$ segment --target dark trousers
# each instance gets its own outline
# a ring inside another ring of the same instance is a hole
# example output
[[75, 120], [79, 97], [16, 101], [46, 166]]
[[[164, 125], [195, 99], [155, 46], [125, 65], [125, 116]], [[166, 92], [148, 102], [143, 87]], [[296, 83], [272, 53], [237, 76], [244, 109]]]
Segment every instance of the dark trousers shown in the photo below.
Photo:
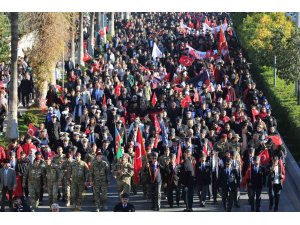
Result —
[[254, 211], [254, 205], [257, 212], [258, 211], [260, 210], [261, 195], [262, 189], [258, 188], [258, 189], [251, 188], [247, 188], [249, 189], [250, 198], [249, 198], [251, 206], [251, 211]]
[[280, 193], [282, 188], [281, 184], [272, 184], [269, 188], [269, 205], [271, 209], [273, 206], [273, 201], [275, 197], [275, 203], [274, 210], [278, 210], [279, 201], [280, 197]]
[[151, 183], [151, 199], [152, 207], [150, 208], [155, 209], [160, 209], [161, 193], [161, 182], [157, 183]]
[[187, 186], [183, 188], [183, 193], [182, 193], [184, 201], [186, 205], [187, 210], [188, 209], [192, 209], [193, 204], [194, 188], [193, 186]]
[[22, 93], [22, 101], [23, 107], [28, 107], [29, 101], [29, 99], [30, 93]]
[[233, 189], [229, 190], [229, 188], [228, 187], [224, 187], [223, 189], [222, 187], [222, 199], [224, 210], [228, 212], [231, 212], [234, 200], [234, 199], [235, 193], [234, 195], [235, 190]]
[[212, 180], [211, 187], [213, 199], [215, 201], [217, 201], [217, 197], [218, 189], [219, 188], [218, 185], [217, 177], [215, 172], [212, 172]]
[[13, 190], [9, 190], [7, 186], [5, 186], [4, 188], [3, 186], [2, 193], [1, 207], [1, 211], [4, 211], [5, 209], [6, 194], [8, 193], [9, 197], [9, 207], [12, 208], [12, 202], [13, 202], [12, 200]]
[[204, 205], [206, 200], [206, 196], [208, 191], [209, 185], [198, 185], [197, 188], [197, 192], [199, 197], [200, 203], [201, 204], [203, 204]]
[[179, 205], [180, 197], [180, 190], [179, 186], [177, 186], [174, 184], [169, 184], [167, 187], [167, 195], [168, 205], [169, 203], [170, 207], [173, 207], [174, 200], [173, 199], [173, 193], [175, 189], [176, 197], [176, 204]]

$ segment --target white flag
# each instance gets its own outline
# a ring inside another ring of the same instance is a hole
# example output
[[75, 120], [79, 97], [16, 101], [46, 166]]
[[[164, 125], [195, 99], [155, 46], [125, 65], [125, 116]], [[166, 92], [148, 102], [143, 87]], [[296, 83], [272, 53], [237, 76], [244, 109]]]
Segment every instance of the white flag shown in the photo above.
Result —
[[162, 53], [156, 44], [155, 42], [154, 44], [152, 53], [152, 57], [155, 61], [157, 57], [160, 58], [162, 58]]

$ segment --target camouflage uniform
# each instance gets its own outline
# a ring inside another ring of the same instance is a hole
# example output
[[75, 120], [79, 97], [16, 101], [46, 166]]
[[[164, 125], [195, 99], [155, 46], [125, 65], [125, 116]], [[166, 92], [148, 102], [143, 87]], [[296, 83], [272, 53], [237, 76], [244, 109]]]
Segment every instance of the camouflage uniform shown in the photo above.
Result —
[[[136, 194], [137, 185], [134, 181], [134, 176], [132, 176], [131, 179], [131, 185], [133, 193]], [[132, 164], [133, 166], [134, 164], [133, 165], [134, 161], [134, 157], [135, 153], [133, 151], [132, 153], [128, 153], [129, 157], [128, 162]]]
[[132, 177], [134, 173], [133, 169], [133, 165], [129, 163], [127, 157], [123, 155], [119, 160], [114, 166], [113, 173], [114, 177], [116, 178], [118, 191], [119, 195], [121, 195], [124, 193], [130, 194], [130, 192], [131, 186], [130, 188], [131, 177]]
[[49, 203], [50, 207], [53, 203], [57, 203], [58, 188], [58, 184], [61, 178], [60, 171], [58, 166], [59, 165], [51, 163], [53, 164], [47, 165], [45, 166], [46, 178], [46, 184], [49, 197]]
[[107, 204], [107, 192], [109, 180], [109, 166], [107, 162], [103, 160], [100, 161], [100, 162], [95, 159], [92, 162], [90, 170], [90, 178], [92, 183], [93, 181], [93, 191], [96, 208], [98, 211], [99, 209], [99, 196], [101, 191], [102, 193], [101, 198], [101, 202], [103, 206], [104, 209], [107, 209], [106, 202]]
[[229, 145], [229, 150], [232, 151], [237, 151], [240, 155], [241, 151], [240, 153], [241, 149], [241, 143], [239, 142], [230, 141], [228, 145]]
[[63, 163], [61, 167], [62, 179], [62, 186], [63, 198], [64, 198], [66, 202], [66, 206], [69, 206], [70, 204], [70, 189], [71, 185], [70, 184], [70, 179], [69, 181], [68, 177], [70, 170], [71, 167], [70, 166], [72, 161], [70, 159], [66, 159]]
[[88, 154], [85, 159], [85, 161], [89, 167], [90, 168], [92, 163], [95, 159], [96, 155], [96, 153], [88, 153]]
[[88, 167], [86, 163], [84, 161], [80, 160], [81, 161], [73, 161], [70, 166], [69, 174], [69, 178], [71, 182], [71, 197], [74, 207], [75, 210], [80, 210], [83, 196], [83, 193], [85, 189], [85, 182], [87, 182], [88, 174]]
[[[63, 162], [67, 159], [66, 158], [65, 154], [60, 154], [62, 155], [55, 155], [52, 160], [52, 164], [54, 164], [58, 166], [59, 172], [59, 176], [62, 178], [64, 174], [63, 173], [62, 166]], [[58, 198], [62, 197], [61, 196], [61, 193], [63, 193], [63, 186], [61, 187], [58, 186]]]
[[26, 169], [25, 173], [23, 177], [23, 186], [25, 186], [27, 179], [28, 181], [28, 187], [30, 198], [30, 204], [33, 211], [34, 211], [38, 208], [42, 185], [44, 183], [45, 175], [45, 170], [44, 166], [40, 163], [39, 165], [29, 165]]

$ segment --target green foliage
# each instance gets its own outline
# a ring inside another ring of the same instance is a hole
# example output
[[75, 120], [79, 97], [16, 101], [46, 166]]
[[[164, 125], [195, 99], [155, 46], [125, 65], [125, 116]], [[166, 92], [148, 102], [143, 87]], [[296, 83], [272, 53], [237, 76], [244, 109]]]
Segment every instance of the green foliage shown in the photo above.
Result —
[[[295, 27], [293, 23], [290, 18], [286, 17], [284, 13], [274, 12], [270, 13], [253, 13], [245, 15], [243, 14], [235, 16], [237, 20], [242, 20], [242, 23], [238, 21], [239, 25], [237, 26], [240, 40], [243, 47], [249, 52], [249, 56], [257, 63], [263, 65], [271, 66], [273, 63], [273, 57], [276, 52], [275, 50], [277, 46], [285, 45], [288, 38], [290, 38]], [[278, 40], [277, 36], [281, 31], [282, 35]]]
[[300, 141], [299, 137], [300, 129], [300, 107], [297, 103], [297, 99], [294, 95], [294, 83], [288, 83], [283, 79], [277, 77], [277, 83], [275, 88], [273, 85], [273, 80], [274, 78], [273, 73], [273, 69], [264, 67], [260, 74], [255, 77], [259, 88], [263, 90], [269, 101], [272, 106], [272, 112], [276, 118], [279, 124], [279, 130], [282, 135], [286, 136], [285, 140], [288, 144], [292, 144], [294, 148], [289, 148], [296, 160], [300, 161], [300, 152], [296, 150], [300, 149]]
[[10, 24], [8, 16], [3, 13], [0, 13], [0, 61], [2, 61], [6, 62], [9, 60], [10, 52], [9, 42], [11, 41], [9, 40], [10, 34]]
[[24, 123], [28, 125], [28, 124], [33, 123], [34, 125], [38, 125], [39, 120], [38, 116], [29, 112], [27, 112], [21, 117], [23, 117]]

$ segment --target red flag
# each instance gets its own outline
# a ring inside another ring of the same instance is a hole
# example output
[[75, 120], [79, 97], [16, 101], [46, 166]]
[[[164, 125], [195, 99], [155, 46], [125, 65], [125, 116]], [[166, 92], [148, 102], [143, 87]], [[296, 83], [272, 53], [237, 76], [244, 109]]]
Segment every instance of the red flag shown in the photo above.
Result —
[[153, 106], [155, 106], [157, 102], [157, 98], [155, 92], [154, 92], [152, 96], [151, 102]]
[[87, 61], [91, 60], [91, 56], [86, 52], [85, 51], [83, 58], [83, 62], [87, 62]]
[[89, 135], [90, 131], [91, 132], [89, 128], [86, 128], [85, 133], [87, 135]]
[[281, 145], [283, 144], [281, 137], [278, 135], [272, 135], [268, 136], [268, 138], [272, 139], [273, 142], [275, 146], [275, 150], [276, 149]]
[[256, 118], [255, 118], [259, 113], [259, 112], [256, 108], [252, 108], [251, 111], [252, 112], [253, 122], [256, 122]]
[[34, 136], [34, 134], [38, 131], [38, 127], [37, 129], [31, 122], [28, 126], [28, 133], [30, 136]]
[[200, 57], [196, 52], [194, 49], [191, 49], [189, 53], [189, 54], [193, 56], [197, 59], [200, 59]]
[[263, 150], [260, 154], [259, 153], [261, 165], [265, 165], [269, 163], [270, 159], [270, 158], [269, 154], [268, 149]]
[[182, 108], [187, 108], [188, 107], [190, 102], [192, 102], [190, 96], [188, 95], [186, 96], [185, 97], [185, 98], [181, 100], [180, 104]]
[[241, 183], [242, 187], [246, 187], [247, 181], [248, 180], [250, 179], [251, 174], [250, 165], [249, 165], [245, 175], [243, 178]]
[[105, 35], [104, 30], [101, 29], [99, 32], [101, 37], [103, 37]]
[[208, 155], [207, 146], [205, 145], [204, 144], [202, 151], [207, 157]]
[[45, 114], [47, 111], [47, 106], [46, 105], [47, 99], [44, 99], [40, 100], [40, 107], [41, 105], [42, 114]]
[[62, 86], [58, 85], [56, 85], [56, 90], [57, 88], [58, 92], [62, 92], [63, 90]]
[[210, 26], [211, 26], [211, 22], [209, 21], [207, 17], [205, 19], [205, 23]]
[[154, 143], [154, 148], [158, 148], [157, 147], [159, 140], [158, 133], [156, 133], [156, 135]]
[[103, 94], [102, 105], [105, 106], [106, 106], [106, 96], [107, 95]]
[[121, 94], [122, 83], [118, 83], [118, 84], [115, 88], [115, 94], [119, 97]]
[[221, 26], [219, 35], [218, 50], [219, 54], [221, 54], [224, 47], [225, 48], [227, 45], [226, 38], [223, 31], [222, 27]]
[[195, 89], [194, 100], [193, 98], [194, 102], [199, 102], [200, 101], [199, 98], [199, 94], [197, 89]]
[[176, 160], [176, 165], [179, 164], [180, 164], [182, 155], [182, 152], [180, 143], [178, 143], [177, 157]]
[[179, 63], [187, 67], [188, 67], [192, 65], [194, 61], [193, 59], [188, 57], [189, 56], [184, 55], [183, 54], [179, 60]]
[[139, 182], [139, 173], [142, 168], [142, 156], [147, 154], [146, 153], [145, 147], [143, 141], [142, 134], [140, 130], [140, 128], [138, 128], [136, 141], [135, 146], [134, 164], [134, 180], [136, 184]]

